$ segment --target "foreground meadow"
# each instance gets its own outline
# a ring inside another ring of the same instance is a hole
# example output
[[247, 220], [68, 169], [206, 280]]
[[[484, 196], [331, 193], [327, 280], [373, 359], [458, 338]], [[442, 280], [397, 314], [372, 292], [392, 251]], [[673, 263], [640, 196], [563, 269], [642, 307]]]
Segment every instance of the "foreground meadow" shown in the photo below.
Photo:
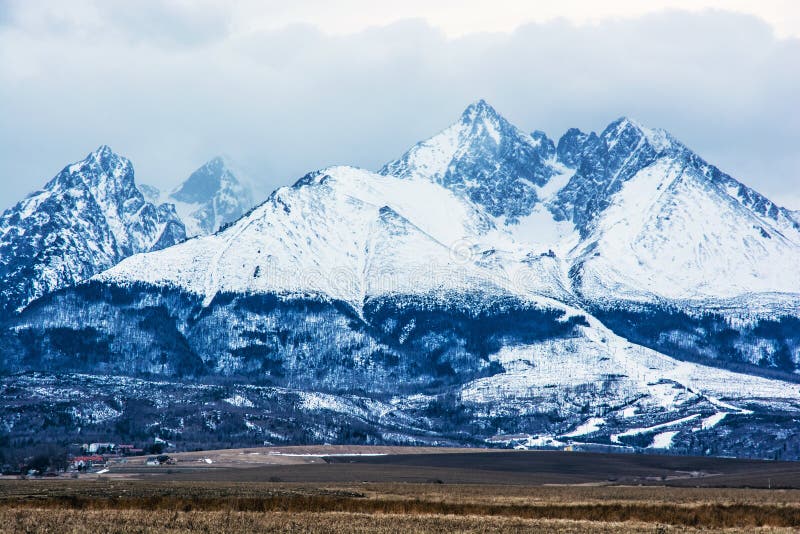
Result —
[[800, 490], [771, 490], [605, 486], [541, 486], [537, 487], [391, 483], [387, 484], [308, 485], [273, 482], [194, 482], [159, 480], [100, 479], [96, 480], [0, 481], [0, 532], [67, 532], [71, 533], [132, 532], [313, 532], [545, 532], [568, 533], [601, 532], [689, 532], [700, 531], [761, 532], [791, 532], [800, 526]]
[[[369, 514], [338, 512], [321, 513], [259, 512], [162, 511], [134, 510], [90, 510], [12, 509], [0, 510], [0, 532], [44, 532], [77, 534], [90, 533], [148, 533], [217, 532], [225, 533], [246, 532], [305, 533], [322, 534], [343, 532], [364, 533], [435, 533], [442, 532], [485, 533], [516, 533], [543, 532], [558, 534], [606, 533], [632, 534], [636, 533], [705, 532], [709, 529], [639, 522], [601, 522], [581, 520], [534, 519], [485, 516], [461, 516], [426, 514]], [[796, 531], [789, 528], [762, 527], [722, 529], [718, 531], [779, 533]]]

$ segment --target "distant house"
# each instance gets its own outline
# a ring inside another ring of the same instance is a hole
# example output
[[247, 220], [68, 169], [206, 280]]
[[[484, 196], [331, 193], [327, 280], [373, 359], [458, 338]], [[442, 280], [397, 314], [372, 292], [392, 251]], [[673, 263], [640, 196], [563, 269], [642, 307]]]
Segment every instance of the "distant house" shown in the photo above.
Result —
[[71, 459], [70, 464], [70, 468], [79, 470], [82, 469], [87, 469], [100, 466], [105, 466], [105, 461], [103, 457], [99, 455], [90, 455], [88, 456], [77, 456]]
[[91, 443], [88, 447], [88, 452], [94, 454], [101, 452], [114, 452], [116, 445], [113, 443]]
[[117, 444], [116, 447], [115, 452], [122, 455], [132, 455], [142, 451], [139, 449], [135, 448], [133, 444]]

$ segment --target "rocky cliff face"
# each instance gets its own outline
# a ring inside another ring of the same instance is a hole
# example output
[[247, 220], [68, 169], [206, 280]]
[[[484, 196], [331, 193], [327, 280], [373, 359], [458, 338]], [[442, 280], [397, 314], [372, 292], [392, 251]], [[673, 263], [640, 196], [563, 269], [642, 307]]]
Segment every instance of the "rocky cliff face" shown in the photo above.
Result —
[[380, 170], [381, 174], [403, 177], [423, 177], [463, 194], [473, 202], [485, 208], [489, 214], [514, 222], [520, 217], [530, 214], [539, 199], [537, 189], [546, 185], [552, 177], [564, 171], [555, 161], [555, 145], [541, 132], [530, 135], [513, 126], [485, 101], [481, 100], [469, 106], [458, 121], [439, 134], [413, 147], [398, 160], [388, 163]]
[[112, 152], [108, 146], [102, 146], [81, 161], [68, 166], [38, 191], [4, 212], [0, 217], [0, 307], [7, 311], [19, 310], [33, 300], [52, 291], [83, 281], [134, 254], [162, 249], [182, 241], [185, 237], [184, 227], [171, 205], [156, 205], [146, 201], [134, 183], [134, 171], [130, 161]]

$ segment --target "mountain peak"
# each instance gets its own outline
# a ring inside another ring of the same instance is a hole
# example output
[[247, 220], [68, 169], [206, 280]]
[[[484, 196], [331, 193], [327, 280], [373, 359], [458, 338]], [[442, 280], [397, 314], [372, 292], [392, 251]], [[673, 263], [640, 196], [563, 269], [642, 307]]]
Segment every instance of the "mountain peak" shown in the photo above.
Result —
[[229, 170], [226, 164], [225, 159], [221, 156], [216, 156], [204, 164], [192, 173], [171, 195], [174, 199], [183, 202], [195, 203], [200, 202], [206, 202], [214, 196], [219, 190], [224, 179], [231, 182], [238, 184], [238, 180]]
[[626, 135], [644, 136], [648, 129], [642, 126], [640, 123], [625, 116], [622, 116], [609, 123], [599, 136], [607, 141], [619, 138]]
[[224, 156], [216, 156], [194, 171], [169, 197], [169, 201], [175, 204], [181, 218], [184, 222], [189, 236], [210, 234], [217, 230], [220, 226], [234, 221], [253, 206], [252, 193], [247, 185], [243, 184], [235, 174], [229, 159]]
[[611, 148], [616, 144], [617, 140], [625, 137], [643, 139], [657, 152], [663, 151], [678, 145], [677, 141], [665, 130], [661, 129], [654, 129], [646, 127], [637, 121], [625, 116], [622, 116], [611, 122], [604, 130], [601, 134], [601, 136]]
[[113, 195], [120, 189], [127, 190], [134, 187], [134, 171], [132, 163], [126, 158], [114, 152], [109, 146], [104, 144], [88, 154], [82, 159], [67, 166], [44, 186], [44, 190], [51, 190], [55, 188], [88, 187], [97, 195], [106, 190], [106, 194]]
[[208, 167], [206, 168], [217, 170], [221, 172], [226, 169], [230, 170], [232, 165], [229, 159], [225, 156], [221, 155], [217, 155], [204, 164], [203, 167]]
[[20, 309], [38, 297], [65, 286], [72, 285], [114, 265], [127, 256], [171, 245], [185, 239], [184, 228], [173, 211], [147, 202], [135, 185], [133, 166], [129, 160], [115, 153], [106, 145], [102, 145], [81, 160], [66, 167], [43, 187], [0, 215], [0, 300], [0, 313]]
[[607, 126], [606, 131], [612, 127], [620, 129], [628, 126], [641, 129], [641, 125], [636, 121], [626, 116], [620, 116], [614, 120]]
[[529, 134], [514, 126], [481, 98], [467, 107], [458, 121], [440, 133], [412, 147], [399, 159], [388, 163], [380, 170], [381, 174], [407, 178], [414, 177], [433, 181], [470, 198], [473, 202], [484, 207], [493, 216], [503, 216], [505, 221], [512, 223], [524, 216], [529, 215], [538, 201], [537, 188], [544, 186], [558, 171], [553, 164], [555, 145], [543, 133]]
[[480, 99], [472, 103], [465, 109], [461, 116], [461, 121], [466, 122], [473, 122], [479, 119], [484, 119], [488, 118], [497, 119], [501, 117], [495, 109], [483, 99]]
[[89, 155], [106, 156], [110, 155], [114, 153], [110, 146], [106, 144], [102, 144]]
[[116, 153], [107, 144], [103, 144], [87, 155], [87, 157], [81, 163], [90, 163], [95, 162], [106, 170], [110, 170], [111, 166], [116, 166], [117, 162], [128, 163], [127, 159]]

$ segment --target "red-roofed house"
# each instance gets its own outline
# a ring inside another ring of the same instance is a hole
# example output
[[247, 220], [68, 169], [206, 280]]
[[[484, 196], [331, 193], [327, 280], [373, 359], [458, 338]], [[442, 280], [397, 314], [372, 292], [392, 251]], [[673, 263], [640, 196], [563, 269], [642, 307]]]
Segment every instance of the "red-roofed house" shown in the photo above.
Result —
[[105, 465], [105, 461], [103, 457], [99, 455], [92, 455], [88, 456], [77, 456], [71, 459], [70, 466], [73, 469], [83, 469]]

